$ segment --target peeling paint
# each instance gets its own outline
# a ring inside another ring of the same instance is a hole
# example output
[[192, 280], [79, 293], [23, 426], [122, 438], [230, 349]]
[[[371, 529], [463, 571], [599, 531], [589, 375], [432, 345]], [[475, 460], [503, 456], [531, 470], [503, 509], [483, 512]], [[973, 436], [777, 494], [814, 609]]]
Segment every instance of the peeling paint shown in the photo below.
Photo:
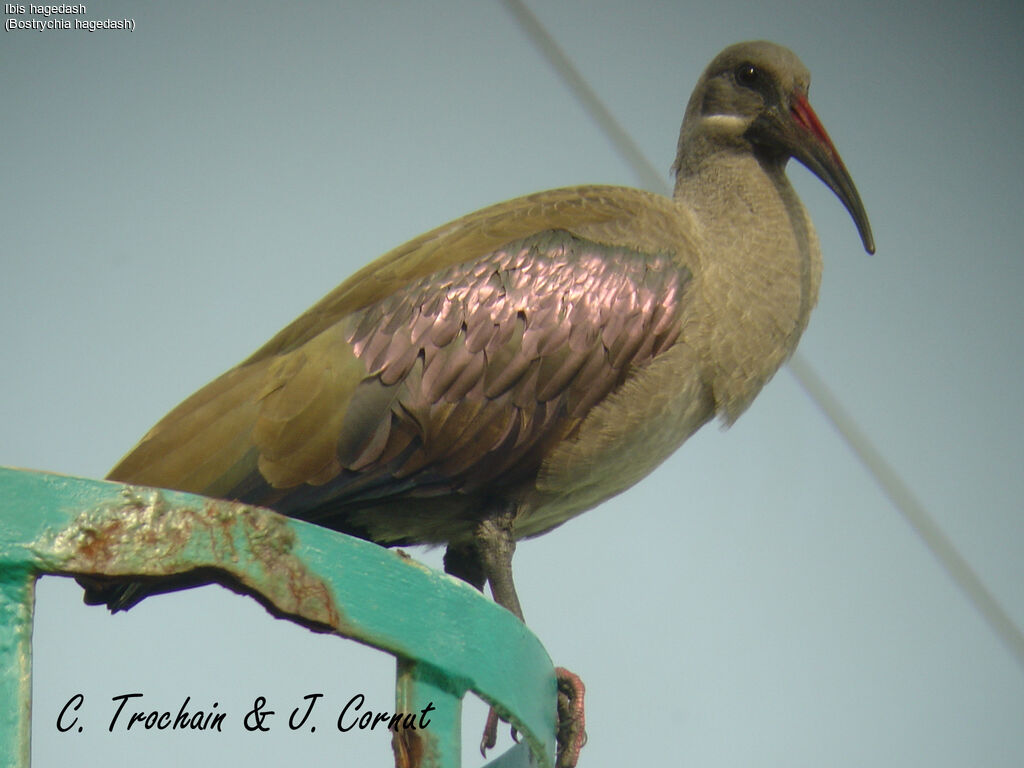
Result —
[[341, 614], [328, 583], [316, 576], [294, 552], [297, 537], [286, 518], [273, 512], [237, 503], [207, 500], [199, 508], [168, 503], [164, 490], [126, 486], [117, 500], [82, 513], [66, 528], [43, 539], [36, 548], [66, 573], [106, 576], [168, 577], [206, 569], [222, 570], [242, 586], [254, 591], [270, 610], [346, 634]]
[[272, 615], [321, 631], [330, 631], [396, 655], [396, 709], [409, 713], [431, 708], [429, 728], [403, 729], [395, 744], [399, 767], [434, 768], [459, 761], [461, 701], [469, 689], [508, 714], [541, 765], [551, 768], [555, 748], [550, 696], [554, 693], [553, 669], [543, 648], [518, 619], [481, 597], [473, 587], [427, 568], [401, 552], [393, 552], [263, 509], [181, 493], [43, 473], [0, 468], [0, 666], [0, 701], [22, 702], [0, 716], [0, 765], [21, 765], [29, 753], [29, 720], [32, 595], [35, 579], [41, 574], [71, 575], [113, 589], [135, 584], [141, 595], [215, 581], [258, 600]]
[[392, 745], [396, 768], [420, 768], [424, 765], [425, 745], [423, 736], [417, 731], [403, 729], [396, 732], [392, 738]]

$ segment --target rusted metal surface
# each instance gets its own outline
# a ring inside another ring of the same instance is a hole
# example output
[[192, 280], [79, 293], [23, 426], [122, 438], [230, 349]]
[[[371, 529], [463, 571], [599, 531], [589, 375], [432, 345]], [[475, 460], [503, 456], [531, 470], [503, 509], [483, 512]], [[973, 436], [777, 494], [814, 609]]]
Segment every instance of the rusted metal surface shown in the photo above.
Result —
[[57, 558], [65, 572], [111, 575], [171, 576], [201, 569], [217, 569], [248, 590], [252, 590], [279, 613], [292, 616], [310, 624], [327, 626], [345, 634], [346, 629], [330, 587], [308, 569], [295, 551], [297, 536], [287, 519], [275, 513], [240, 504], [207, 499], [195, 507], [169, 504], [164, 490], [125, 486], [118, 499], [82, 513], [66, 528], [46, 535], [39, 548]]
[[217, 581], [257, 598], [274, 615], [351, 638], [396, 655], [396, 711], [421, 715], [428, 705], [429, 728], [400, 728], [394, 741], [396, 765], [406, 768], [456, 768], [460, 763], [461, 698], [470, 690], [506, 714], [524, 742], [515, 751], [515, 764], [525, 764], [528, 749], [536, 766], [552, 768], [555, 749], [555, 677], [551, 663], [539, 642], [518, 619], [480, 596], [475, 589], [426, 567], [404, 555], [263, 509], [181, 493], [0, 467], [0, 766], [28, 766], [32, 600], [35, 578], [44, 573], [145, 582], [150, 586], [187, 576], [186, 582]]
[[458, 764], [461, 756], [461, 693], [453, 688], [452, 683], [426, 665], [406, 659], [398, 658], [396, 674], [396, 707], [406, 711], [425, 711], [430, 706], [430, 727], [416, 730], [408, 729], [396, 732], [393, 741], [394, 764], [396, 768], [439, 768]]
[[425, 746], [423, 732], [404, 730], [400, 730], [394, 733], [392, 741], [396, 768], [422, 768], [424, 761]]

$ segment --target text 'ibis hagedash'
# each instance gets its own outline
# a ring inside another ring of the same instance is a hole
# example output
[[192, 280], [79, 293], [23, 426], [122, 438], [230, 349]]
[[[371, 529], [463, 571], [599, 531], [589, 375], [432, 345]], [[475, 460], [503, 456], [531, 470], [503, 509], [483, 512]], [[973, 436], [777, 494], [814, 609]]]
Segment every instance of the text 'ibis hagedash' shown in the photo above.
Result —
[[[766, 41], [729, 46], [704, 71], [688, 104], [679, 140], [673, 198], [615, 186], [584, 186], [541, 192], [480, 210], [416, 238], [357, 272], [250, 357], [187, 399], [157, 424], [108, 476], [114, 480], [187, 491], [256, 504], [385, 545], [444, 544], [446, 570], [478, 587], [490, 584], [494, 600], [522, 618], [510, 567], [517, 540], [542, 534], [638, 482], [714, 416], [733, 423], [793, 351], [817, 299], [821, 270], [820, 248], [810, 220], [784, 172], [794, 156], [832, 189], [852, 215], [866, 250], [874, 250], [868, 219], [854, 184], [807, 99], [809, 73], [791, 51]], [[159, 587], [136, 585], [93, 586], [88, 599], [124, 609]], [[562, 765], [575, 763], [583, 728], [569, 725], [559, 754]], [[583, 702], [568, 702], [579, 718]]]

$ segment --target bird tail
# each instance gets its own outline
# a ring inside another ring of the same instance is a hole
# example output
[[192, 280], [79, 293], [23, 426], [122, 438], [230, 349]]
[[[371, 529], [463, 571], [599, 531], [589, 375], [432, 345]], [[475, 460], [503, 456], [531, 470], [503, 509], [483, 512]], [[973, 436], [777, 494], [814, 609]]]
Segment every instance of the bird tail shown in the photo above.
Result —
[[200, 568], [188, 572], [165, 576], [146, 578], [133, 577], [129, 580], [93, 575], [78, 575], [75, 580], [86, 590], [82, 600], [88, 605], [106, 605], [112, 613], [129, 610], [147, 598], [156, 595], [216, 583], [231, 589], [236, 588], [231, 578], [210, 568]]
[[75, 579], [85, 590], [83, 601], [88, 605], [101, 605], [105, 604], [112, 613], [128, 610], [143, 600], [149, 593], [141, 582], [117, 582], [92, 576], [80, 576]]

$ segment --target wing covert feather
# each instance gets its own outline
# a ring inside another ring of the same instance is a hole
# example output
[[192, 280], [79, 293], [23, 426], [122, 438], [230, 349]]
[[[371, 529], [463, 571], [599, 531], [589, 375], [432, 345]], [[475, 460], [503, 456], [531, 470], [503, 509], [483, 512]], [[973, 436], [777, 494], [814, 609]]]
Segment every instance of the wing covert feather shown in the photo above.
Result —
[[399, 291], [407, 285], [455, 265], [473, 262], [511, 242], [548, 230], [567, 230], [597, 242], [630, 244], [655, 251], [685, 243], [690, 255], [694, 254], [693, 225], [680, 226], [680, 217], [689, 215], [668, 198], [631, 188], [592, 184], [545, 191], [494, 204], [418, 236], [363, 267], [282, 330], [241, 364], [247, 364], [295, 349], [340, 320]]
[[[512, 243], [473, 263], [456, 265], [419, 280], [347, 318], [341, 325], [353, 355], [365, 364], [366, 375], [356, 389], [340, 427], [338, 444], [339, 472], [320, 491], [301, 493], [301, 508], [282, 500], [288, 512], [326, 522], [342, 508], [392, 496], [396, 499], [507, 488], [533, 475], [553, 446], [578, 426], [590, 408], [627, 379], [631, 370], [646, 363], [676, 342], [683, 296], [690, 274], [675, 264], [670, 254], [647, 254], [589, 242], [564, 231], [550, 231]], [[664, 315], [677, 320], [658, 331]]]
[[[618, 187], [591, 187], [552, 191], [491, 207], [426, 234], [389, 253], [342, 284], [243, 363], [192, 396], [160, 422], [111, 473], [111, 478], [240, 499], [355, 533], [349, 511], [446, 496], [504, 492], [532, 479], [556, 445], [577, 430], [595, 404], [675, 343], [680, 332], [682, 307], [691, 275], [678, 251], [680, 233], [649, 224], [652, 216], [672, 222], [671, 201]], [[616, 241], [637, 241], [624, 222], [635, 218], [639, 231], [660, 233], [632, 248]]]

